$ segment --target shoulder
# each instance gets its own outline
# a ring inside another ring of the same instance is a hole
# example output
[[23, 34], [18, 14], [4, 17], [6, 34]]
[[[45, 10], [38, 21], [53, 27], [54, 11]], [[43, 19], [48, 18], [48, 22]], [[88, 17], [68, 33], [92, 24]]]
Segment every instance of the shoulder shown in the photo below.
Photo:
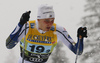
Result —
[[60, 32], [65, 31], [65, 28], [55, 23], [54, 23], [52, 27], [51, 28], [52, 31], [55, 31], [53, 30], [58, 31], [62, 31]]
[[28, 23], [35, 23], [37, 21], [35, 20], [32, 20], [28, 21]]
[[28, 27], [31, 28], [29, 27], [34, 28], [36, 21], [35, 20], [31, 20], [27, 22], [27, 27]]
[[67, 32], [65, 28], [57, 24], [56, 25], [56, 31], [61, 32]]
[[28, 24], [33, 26], [36, 22], [36, 20], [31, 20], [27, 22], [30, 23]]

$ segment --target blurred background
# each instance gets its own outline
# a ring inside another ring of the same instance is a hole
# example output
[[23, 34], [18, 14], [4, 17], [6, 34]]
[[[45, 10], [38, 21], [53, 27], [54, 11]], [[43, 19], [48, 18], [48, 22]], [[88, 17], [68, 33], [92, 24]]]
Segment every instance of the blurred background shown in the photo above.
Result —
[[[10, 33], [11, 33], [18, 23], [22, 14], [23, 13], [27, 11], [31, 10], [30, 20], [36, 20], [38, 6], [42, 4], [48, 4], [53, 5], [55, 13], [55, 23], [60, 25], [64, 27], [76, 43], [77, 41], [77, 29], [81, 26], [86, 26], [88, 29], [88, 38], [86, 39], [84, 39], [84, 49], [83, 54], [78, 57], [78, 63], [100, 63], [99, 56], [100, 58], [100, 27], [99, 29], [100, 25], [100, 0], [0, 0], [0, 33], [0, 63], [17, 63], [20, 55], [20, 52], [19, 43], [12, 49], [7, 49], [5, 45], [6, 40]], [[53, 53], [50, 57], [47, 63], [75, 63], [75, 59], [76, 55], [72, 52], [61, 42], [59, 42], [59, 43], [53, 52]]]

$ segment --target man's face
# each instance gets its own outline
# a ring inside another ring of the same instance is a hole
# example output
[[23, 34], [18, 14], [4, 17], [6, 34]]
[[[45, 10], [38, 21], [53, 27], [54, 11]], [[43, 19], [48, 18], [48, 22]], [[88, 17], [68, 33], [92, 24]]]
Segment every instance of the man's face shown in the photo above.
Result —
[[48, 18], [46, 19], [38, 19], [39, 27], [41, 29], [44, 31], [49, 31], [51, 28], [54, 22], [54, 18]]

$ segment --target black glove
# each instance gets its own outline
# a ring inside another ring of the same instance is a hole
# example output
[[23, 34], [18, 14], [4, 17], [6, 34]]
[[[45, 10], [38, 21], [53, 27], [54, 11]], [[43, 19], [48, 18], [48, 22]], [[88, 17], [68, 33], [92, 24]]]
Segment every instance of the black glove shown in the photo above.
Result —
[[23, 13], [20, 19], [20, 22], [18, 22], [22, 25], [23, 25], [28, 21], [29, 21], [31, 11], [30, 11]]
[[80, 27], [79, 29], [78, 27], [77, 36], [78, 38], [81, 34], [82, 38], [85, 37], [87, 37], [87, 28], [85, 27]]

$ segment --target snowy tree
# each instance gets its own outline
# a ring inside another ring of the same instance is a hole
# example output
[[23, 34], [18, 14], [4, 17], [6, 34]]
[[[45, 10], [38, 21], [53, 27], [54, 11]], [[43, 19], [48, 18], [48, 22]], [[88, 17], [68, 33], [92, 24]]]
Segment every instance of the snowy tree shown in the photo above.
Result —
[[87, 4], [85, 6], [85, 11], [89, 13], [90, 14], [84, 17], [83, 18], [82, 22], [81, 22], [83, 26], [86, 26], [88, 30], [88, 37], [85, 42], [84, 45], [84, 51], [82, 55], [84, 55], [80, 57], [83, 57], [81, 59], [81, 63], [83, 62], [84, 63], [100, 63], [100, 58], [99, 60], [100, 56], [100, 0], [86, 0], [87, 2]]
[[67, 59], [66, 54], [64, 50], [63, 49], [63, 45], [65, 45], [61, 43], [63, 42], [58, 42], [58, 43], [53, 54], [51, 55], [52, 63], [68, 63], [68, 57]]

